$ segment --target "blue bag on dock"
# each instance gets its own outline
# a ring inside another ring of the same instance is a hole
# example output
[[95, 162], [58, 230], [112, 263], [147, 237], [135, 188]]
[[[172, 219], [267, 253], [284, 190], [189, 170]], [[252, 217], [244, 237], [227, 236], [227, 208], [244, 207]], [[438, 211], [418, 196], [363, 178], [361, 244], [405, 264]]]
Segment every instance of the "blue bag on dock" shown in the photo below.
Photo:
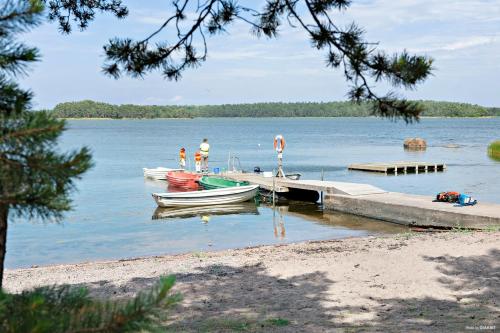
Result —
[[477, 204], [477, 200], [475, 200], [471, 197], [467, 195], [463, 194], [460, 194], [458, 200], [460, 205], [464, 206], [473, 205]]

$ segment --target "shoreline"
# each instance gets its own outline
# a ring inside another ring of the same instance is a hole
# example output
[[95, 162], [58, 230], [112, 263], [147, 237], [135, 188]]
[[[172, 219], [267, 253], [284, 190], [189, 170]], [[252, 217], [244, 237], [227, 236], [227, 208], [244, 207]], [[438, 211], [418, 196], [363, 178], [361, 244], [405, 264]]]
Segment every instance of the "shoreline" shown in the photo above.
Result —
[[[377, 118], [384, 119], [376, 116], [347, 116], [317, 117], [313, 116], [299, 117], [285, 117], [275, 116], [265, 117], [239, 116], [237, 117], [171, 117], [142, 118], [130, 118], [126, 117], [120, 118], [99, 117], [61, 118], [57, 119], [77, 121], [82, 120], [177, 120], [175, 119], [182, 120], [207, 119], [222, 119], [220, 118], [229, 119], [271, 119], [275, 118], [288, 119], [302, 119], [306, 118], [313, 119], [319, 119], [342, 118]], [[487, 119], [500, 118], [500, 116], [476, 116], [478, 117], [470, 116], [457, 117], [445, 116], [421, 116], [420, 119]]]
[[261, 324], [273, 318], [284, 318], [288, 324], [273, 328], [273, 332], [293, 332], [298, 331], [321, 332], [337, 329], [356, 328], [356, 331], [465, 331], [465, 326], [494, 325], [498, 328], [500, 323], [500, 309], [497, 303], [500, 296], [500, 232], [461, 232], [439, 233], [408, 233], [386, 236], [375, 236], [274, 245], [265, 245], [247, 248], [72, 264], [63, 264], [34, 268], [6, 269], [4, 287], [10, 293], [37, 286], [61, 283], [86, 286], [94, 297], [129, 297], [154, 284], [160, 275], [175, 274], [178, 281], [173, 291], [183, 293], [184, 300], [173, 309], [169, 326], [174, 331], [196, 331], [201, 327], [208, 327], [215, 331], [227, 331], [228, 323], [244, 323], [258, 332]]
[[[40, 264], [33, 264], [30, 266], [6, 267], [4, 271], [19, 271], [37, 269], [46, 269], [58, 267], [61, 268], [65, 268], [73, 266], [83, 266], [102, 265], [113, 264], [119, 262], [127, 262], [146, 261], [152, 259], [162, 259], [166, 258], [175, 259], [178, 257], [184, 257], [192, 255], [197, 255], [201, 253], [209, 255], [230, 251], [238, 251], [257, 250], [261, 248], [274, 247], [281, 247], [291, 245], [320, 243], [325, 242], [332, 242], [350, 239], [350, 240], [370, 238], [381, 238], [390, 237], [403, 234], [403, 233], [392, 232], [388, 233], [384, 233], [355, 236], [350, 236], [338, 238], [324, 239], [320, 238], [314, 239], [291, 241], [293, 242], [262, 244], [237, 247], [203, 250], [183, 251], [185, 252], [144, 255], [116, 258], [108, 258], [78, 261], [72, 262], [67, 262]], [[385, 222], [381, 220], [377, 222], [393, 224], [404, 228], [408, 226], [396, 224], [391, 222]], [[410, 233], [412, 232], [409, 228], [404, 233]]]

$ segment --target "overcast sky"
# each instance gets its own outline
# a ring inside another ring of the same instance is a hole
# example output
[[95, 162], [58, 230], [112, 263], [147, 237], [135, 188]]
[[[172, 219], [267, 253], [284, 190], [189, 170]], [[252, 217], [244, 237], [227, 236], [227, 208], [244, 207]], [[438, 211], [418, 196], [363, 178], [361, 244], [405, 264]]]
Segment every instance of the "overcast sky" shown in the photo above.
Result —
[[[120, 21], [108, 15], [99, 15], [87, 30], [66, 36], [59, 34], [56, 25], [48, 23], [21, 37], [30, 44], [39, 47], [43, 58], [22, 81], [23, 86], [30, 88], [35, 94], [35, 108], [47, 108], [61, 102], [88, 99], [118, 104], [210, 104], [283, 101], [326, 101], [345, 100], [347, 87], [340, 72], [325, 67], [325, 53], [311, 48], [306, 36], [301, 30], [283, 27], [278, 40], [260, 39], [250, 34], [248, 26], [239, 23], [231, 26], [226, 34], [209, 39], [209, 58], [200, 68], [186, 72], [181, 82], [170, 82], [155, 73], [140, 79], [123, 78], [116, 80], [101, 74], [103, 59], [102, 47], [110, 37], [144, 37], [158, 27], [171, 11], [170, 0], [124, 0], [130, 11], [129, 17]], [[466, 102], [488, 106], [500, 106], [500, 0], [353, 0], [353, 4], [346, 12], [333, 15], [342, 25], [354, 20], [367, 31], [367, 40], [380, 42], [380, 48], [392, 53], [403, 49], [433, 57], [436, 69], [433, 76], [415, 90], [404, 93], [410, 98]], [[260, 3], [264, 1], [248, 1], [246, 3]]]

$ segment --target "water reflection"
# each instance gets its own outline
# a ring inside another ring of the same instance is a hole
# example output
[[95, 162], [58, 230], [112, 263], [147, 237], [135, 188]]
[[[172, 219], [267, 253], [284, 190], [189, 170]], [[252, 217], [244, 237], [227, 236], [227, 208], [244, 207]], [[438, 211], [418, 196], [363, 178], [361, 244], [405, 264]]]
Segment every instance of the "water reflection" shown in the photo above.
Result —
[[283, 215], [288, 206], [275, 206], [273, 209], [273, 226], [274, 234], [275, 238], [277, 238], [281, 240], [284, 240], [286, 236], [285, 224]]
[[284, 239], [286, 235], [285, 230], [285, 226], [286, 218], [299, 218], [307, 221], [326, 226], [349, 229], [350, 230], [361, 230], [373, 233], [397, 233], [406, 231], [409, 227], [388, 222], [381, 221], [345, 213], [334, 211], [323, 211], [321, 204], [295, 201], [291, 201], [275, 206], [274, 208], [270, 205], [265, 207], [273, 210], [273, 224], [275, 238]]
[[158, 189], [159, 188], [166, 189], [168, 184], [165, 180], [157, 180], [149, 178], [144, 178], [144, 184], [150, 187]]
[[171, 208], [163, 208], [159, 207], [153, 212], [152, 220], [173, 220], [199, 218], [203, 224], [207, 224], [215, 217], [220, 217], [228, 215], [235, 215], [239, 216], [250, 215], [262, 215], [272, 217], [272, 225], [274, 238], [281, 241], [287, 240], [286, 219], [298, 219], [334, 229], [340, 229], [365, 232], [378, 234], [387, 233], [400, 233], [408, 230], [408, 227], [400, 225], [349, 214], [339, 212], [327, 211], [323, 211], [321, 204], [296, 201], [288, 201], [274, 206], [267, 204], [263, 204], [259, 207], [253, 202], [247, 202], [235, 204], [193, 207]]
[[210, 216], [229, 215], [238, 215], [242, 214], [251, 215], [259, 215], [257, 207], [254, 202], [245, 202], [243, 203], [208, 206], [189, 207], [173, 208], [162, 208], [160, 207], [156, 208], [152, 217], [153, 220], [160, 219], [170, 219], [187, 218], [200, 217], [205, 224], [210, 220]]

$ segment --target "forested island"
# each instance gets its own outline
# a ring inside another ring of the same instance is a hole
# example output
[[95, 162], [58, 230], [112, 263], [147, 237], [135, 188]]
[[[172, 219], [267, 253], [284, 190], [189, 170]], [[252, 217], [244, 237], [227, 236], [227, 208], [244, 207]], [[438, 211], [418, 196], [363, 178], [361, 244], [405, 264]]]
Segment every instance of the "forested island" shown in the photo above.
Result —
[[[260, 103], [246, 104], [198, 105], [133, 105], [129, 104], [117, 105], [85, 100], [83, 101], [61, 103], [55, 106], [53, 110], [48, 111], [58, 118], [110, 118], [114, 119], [129, 118], [142, 118], [146, 119], [157, 118], [186, 118], [209, 117], [367, 117], [372, 115], [372, 109], [369, 103], [335, 102]], [[489, 108], [477, 105], [463, 103], [428, 101], [418, 101], [424, 105], [425, 110], [421, 116], [428, 117], [477, 117], [500, 116], [500, 108]]]

